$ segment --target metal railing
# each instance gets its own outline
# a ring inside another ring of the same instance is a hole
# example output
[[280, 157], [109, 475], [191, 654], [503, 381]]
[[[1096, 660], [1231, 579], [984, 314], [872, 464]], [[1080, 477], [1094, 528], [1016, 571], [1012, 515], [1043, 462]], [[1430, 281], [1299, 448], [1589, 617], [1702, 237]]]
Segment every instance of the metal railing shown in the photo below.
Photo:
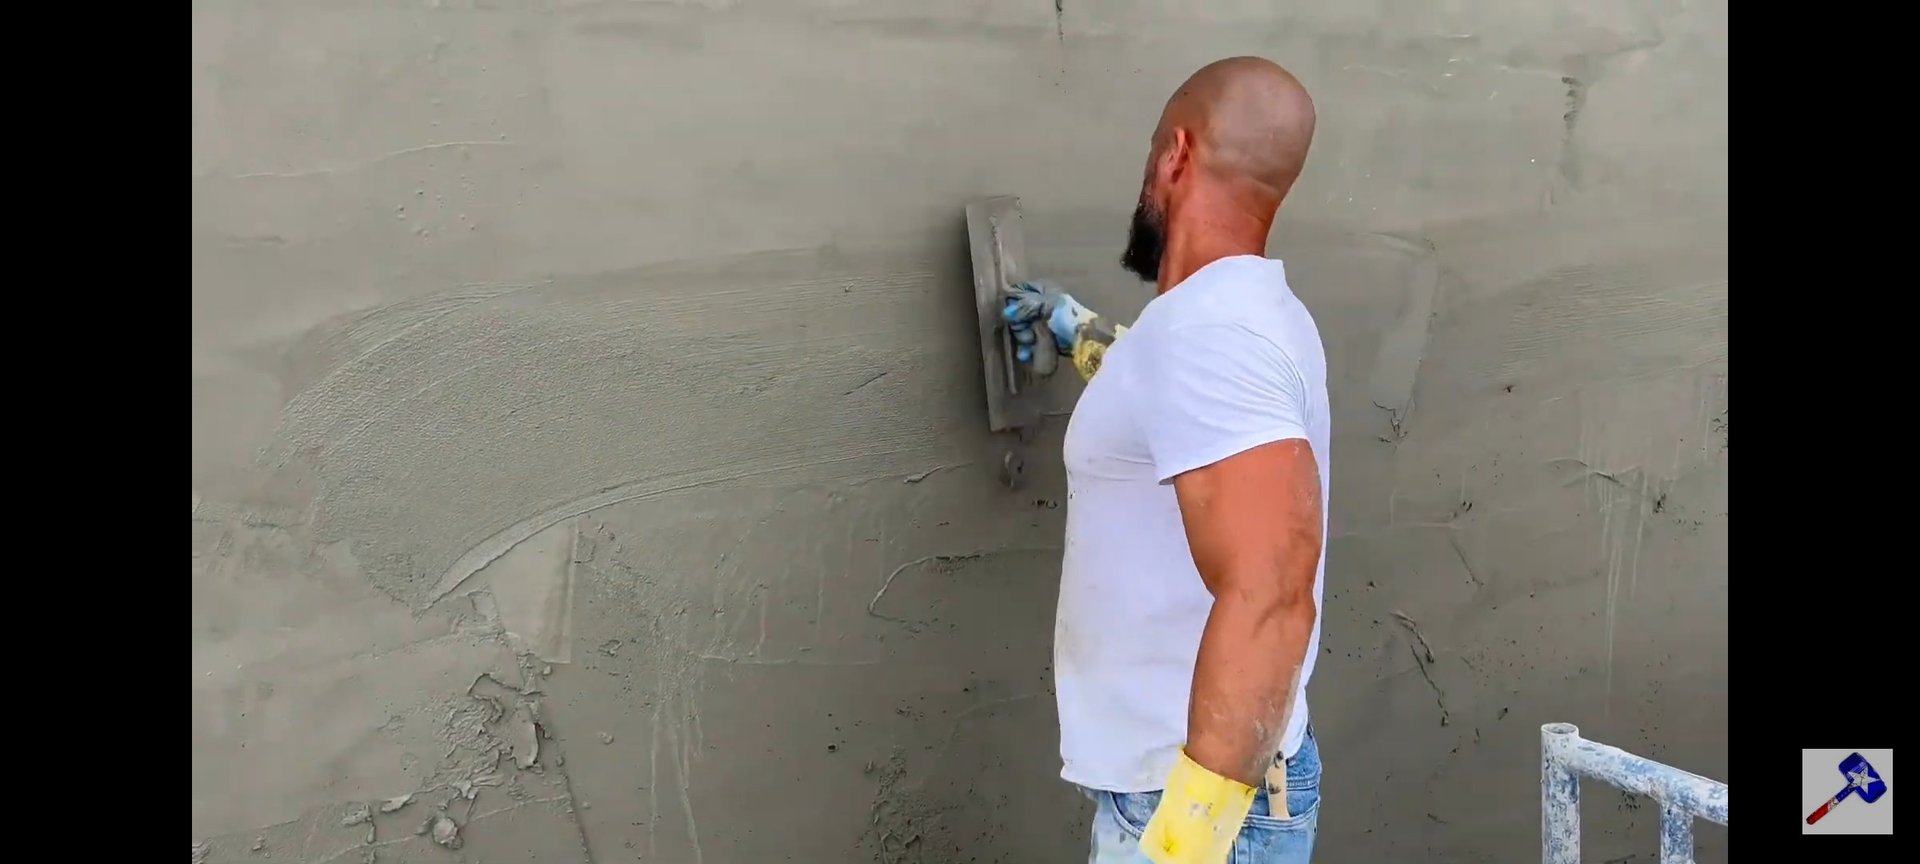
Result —
[[1599, 779], [1628, 792], [1656, 799], [1662, 805], [1660, 864], [1692, 864], [1694, 851], [1693, 820], [1698, 817], [1723, 826], [1727, 825], [1727, 785], [1607, 745], [1581, 738], [1577, 726], [1565, 722], [1542, 725], [1542, 847], [1544, 864], [1579, 864], [1581, 857], [1580, 777]]

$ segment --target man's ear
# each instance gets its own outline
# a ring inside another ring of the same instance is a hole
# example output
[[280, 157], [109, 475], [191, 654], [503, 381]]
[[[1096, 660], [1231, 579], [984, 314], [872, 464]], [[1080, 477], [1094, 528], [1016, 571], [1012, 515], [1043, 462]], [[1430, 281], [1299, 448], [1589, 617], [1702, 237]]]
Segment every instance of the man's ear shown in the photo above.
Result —
[[1172, 130], [1171, 140], [1164, 156], [1161, 169], [1163, 174], [1162, 181], [1169, 186], [1183, 180], [1192, 169], [1193, 143], [1192, 134], [1186, 128], [1176, 127]]

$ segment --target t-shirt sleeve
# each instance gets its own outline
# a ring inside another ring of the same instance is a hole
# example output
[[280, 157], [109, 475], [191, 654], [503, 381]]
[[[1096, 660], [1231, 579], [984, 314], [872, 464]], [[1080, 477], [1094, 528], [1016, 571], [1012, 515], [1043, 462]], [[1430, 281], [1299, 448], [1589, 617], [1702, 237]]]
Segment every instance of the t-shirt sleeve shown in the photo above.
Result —
[[1157, 334], [1158, 348], [1149, 361], [1141, 364], [1142, 429], [1158, 482], [1165, 483], [1176, 476], [1274, 441], [1308, 437], [1304, 379], [1291, 357], [1267, 339], [1241, 326], [1211, 324], [1177, 329]]

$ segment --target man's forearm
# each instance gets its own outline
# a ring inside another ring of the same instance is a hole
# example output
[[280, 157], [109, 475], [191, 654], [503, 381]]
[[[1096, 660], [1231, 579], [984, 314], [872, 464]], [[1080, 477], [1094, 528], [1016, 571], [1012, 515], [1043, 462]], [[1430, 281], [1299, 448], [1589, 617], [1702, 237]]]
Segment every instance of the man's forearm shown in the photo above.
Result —
[[1221, 775], [1257, 788], [1278, 752], [1294, 706], [1317, 609], [1310, 595], [1279, 601], [1229, 594], [1216, 598], [1204, 630], [1196, 663], [1189, 715], [1187, 755], [1198, 764]]

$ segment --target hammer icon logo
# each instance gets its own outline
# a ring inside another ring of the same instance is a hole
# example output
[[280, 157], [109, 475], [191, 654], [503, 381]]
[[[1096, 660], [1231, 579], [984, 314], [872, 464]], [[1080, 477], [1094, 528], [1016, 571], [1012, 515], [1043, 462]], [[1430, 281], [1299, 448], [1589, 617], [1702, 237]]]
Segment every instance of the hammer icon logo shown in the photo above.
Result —
[[1809, 826], [1816, 823], [1851, 795], [1867, 803], [1878, 801], [1888, 790], [1888, 785], [1859, 752], [1850, 755], [1839, 764], [1839, 771], [1847, 781], [1843, 788], [1806, 817], [1805, 821]]

